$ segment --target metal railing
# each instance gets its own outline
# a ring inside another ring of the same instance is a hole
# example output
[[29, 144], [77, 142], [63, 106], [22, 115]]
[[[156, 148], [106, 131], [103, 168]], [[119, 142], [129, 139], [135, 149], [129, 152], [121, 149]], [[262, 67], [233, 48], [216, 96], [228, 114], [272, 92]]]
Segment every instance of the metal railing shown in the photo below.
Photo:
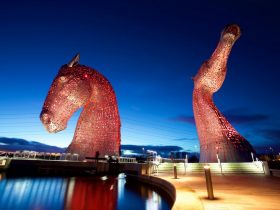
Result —
[[119, 157], [119, 163], [137, 163], [136, 158], [124, 157]]
[[61, 160], [78, 161], [79, 159], [79, 154], [75, 153], [57, 153], [43, 152], [29, 151], [26, 150], [22, 151], [18, 151], [12, 152], [0, 151], [0, 156], [4, 157], [8, 157], [16, 159], [31, 159], [52, 160]]

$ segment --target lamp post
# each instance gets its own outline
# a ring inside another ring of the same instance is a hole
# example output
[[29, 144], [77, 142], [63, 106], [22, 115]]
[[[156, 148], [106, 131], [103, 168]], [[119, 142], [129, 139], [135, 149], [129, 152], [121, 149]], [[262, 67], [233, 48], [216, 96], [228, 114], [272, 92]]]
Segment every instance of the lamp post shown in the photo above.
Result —
[[186, 176], [186, 172], [188, 161], [188, 155], [186, 153], [185, 158], [184, 166], [185, 168], [185, 174]]
[[216, 146], [216, 156], [218, 163], [219, 161], [219, 148], [220, 147]]
[[213, 200], [214, 198], [213, 188], [211, 176], [210, 166], [207, 165], [205, 166], [204, 167], [206, 182], [208, 197], [208, 199]]

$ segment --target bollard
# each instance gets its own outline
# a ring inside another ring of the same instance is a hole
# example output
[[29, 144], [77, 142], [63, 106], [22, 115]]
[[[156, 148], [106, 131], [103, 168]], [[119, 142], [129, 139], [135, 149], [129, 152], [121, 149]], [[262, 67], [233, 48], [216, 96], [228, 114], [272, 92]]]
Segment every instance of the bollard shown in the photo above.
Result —
[[174, 166], [174, 179], [177, 179], [177, 168], [175, 163]]
[[213, 188], [211, 176], [210, 166], [204, 166], [204, 167], [206, 182], [208, 197], [208, 199], [213, 200], [214, 198]]

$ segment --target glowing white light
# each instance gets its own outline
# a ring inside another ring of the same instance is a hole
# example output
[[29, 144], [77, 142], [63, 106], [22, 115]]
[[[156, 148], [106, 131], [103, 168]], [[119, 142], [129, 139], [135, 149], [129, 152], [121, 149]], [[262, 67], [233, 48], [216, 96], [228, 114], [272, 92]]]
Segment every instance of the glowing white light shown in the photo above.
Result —
[[204, 168], [205, 169], [210, 169], [210, 166], [209, 165], [205, 165]]
[[101, 177], [102, 182], [103, 181], [105, 181], [109, 178], [106, 176], [105, 176]]

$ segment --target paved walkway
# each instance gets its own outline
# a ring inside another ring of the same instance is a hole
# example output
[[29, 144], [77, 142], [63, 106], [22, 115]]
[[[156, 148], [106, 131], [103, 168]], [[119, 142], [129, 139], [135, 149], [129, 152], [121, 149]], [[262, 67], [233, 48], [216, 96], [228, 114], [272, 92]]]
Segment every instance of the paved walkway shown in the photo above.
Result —
[[196, 174], [178, 175], [178, 179], [174, 179], [172, 174], [160, 174], [155, 176], [162, 178], [172, 183], [176, 188], [177, 198], [172, 210], [202, 210], [200, 209], [209, 210], [280, 210], [280, 178], [276, 177], [259, 175], [218, 175], [212, 174], [212, 178], [215, 200], [208, 200], [204, 174]]

